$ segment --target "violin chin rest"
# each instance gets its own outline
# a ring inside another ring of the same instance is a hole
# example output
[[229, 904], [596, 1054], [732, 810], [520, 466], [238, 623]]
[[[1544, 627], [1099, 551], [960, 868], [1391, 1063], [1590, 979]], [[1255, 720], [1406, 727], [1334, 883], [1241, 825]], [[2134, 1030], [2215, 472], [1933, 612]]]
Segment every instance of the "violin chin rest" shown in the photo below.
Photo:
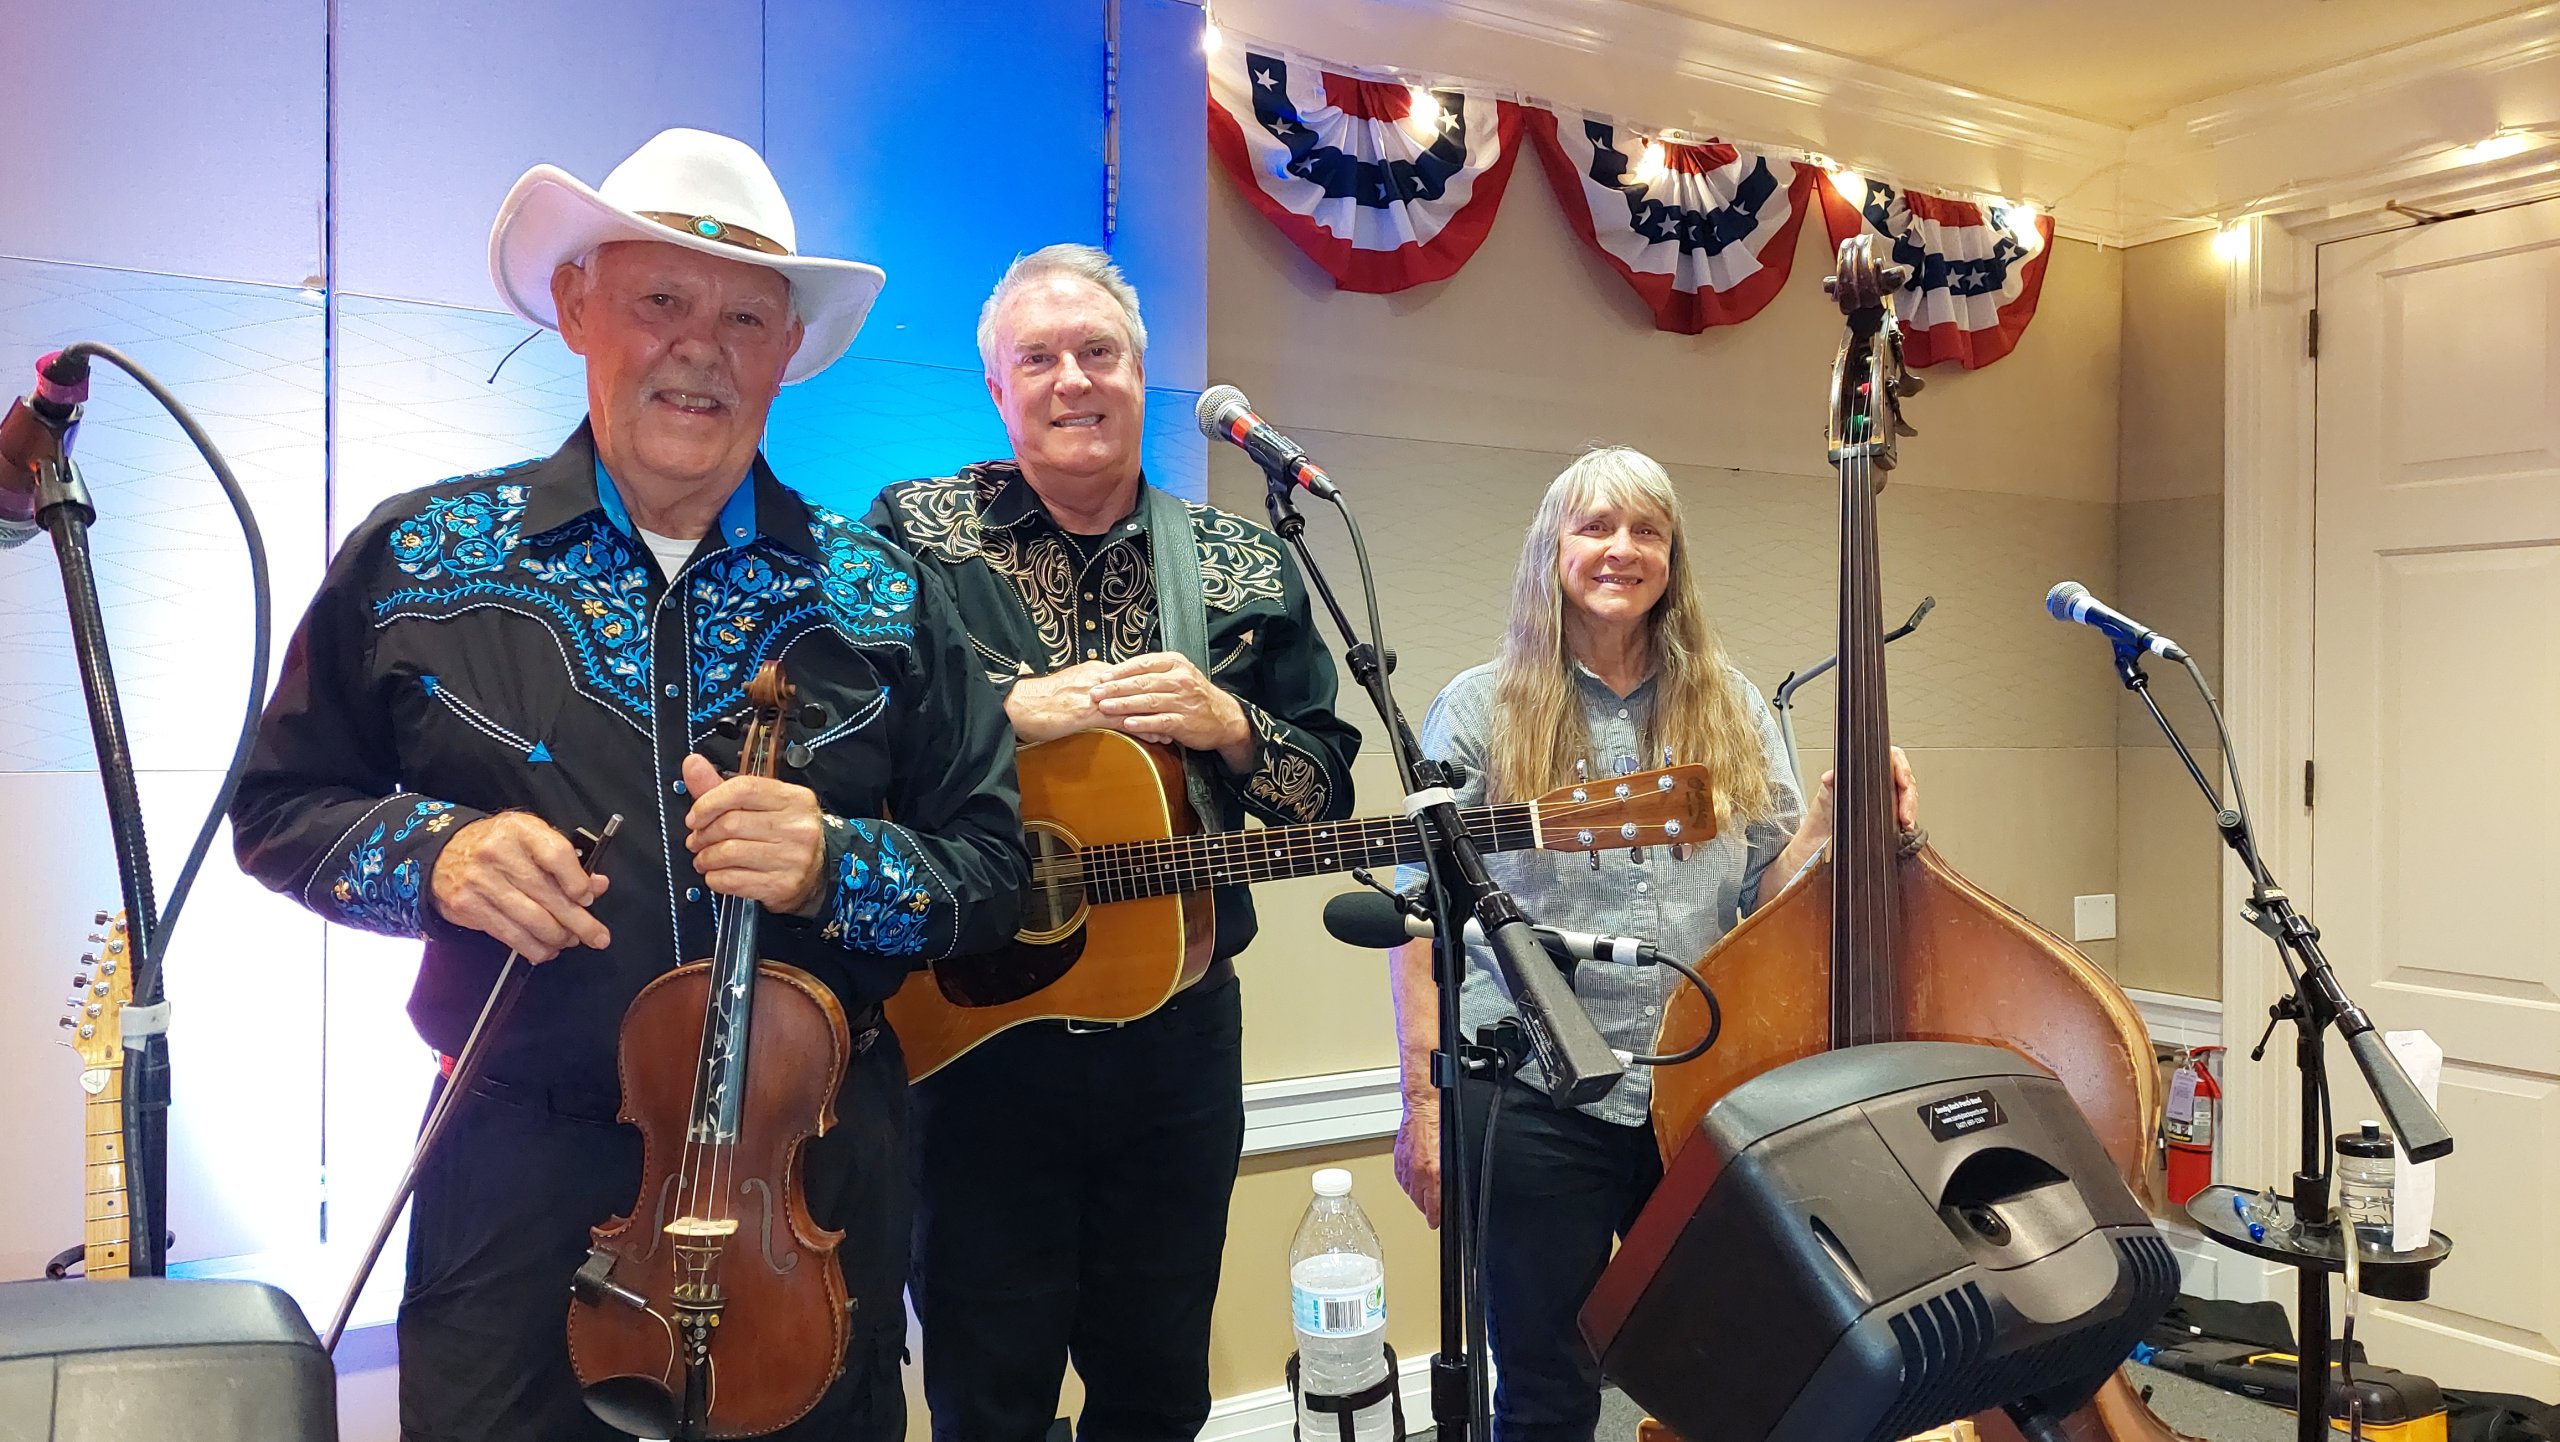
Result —
[[673, 1393], [657, 1379], [636, 1374], [605, 1378], [583, 1389], [583, 1397], [591, 1413], [610, 1426], [637, 1437], [672, 1438], [679, 1423], [677, 1399]]

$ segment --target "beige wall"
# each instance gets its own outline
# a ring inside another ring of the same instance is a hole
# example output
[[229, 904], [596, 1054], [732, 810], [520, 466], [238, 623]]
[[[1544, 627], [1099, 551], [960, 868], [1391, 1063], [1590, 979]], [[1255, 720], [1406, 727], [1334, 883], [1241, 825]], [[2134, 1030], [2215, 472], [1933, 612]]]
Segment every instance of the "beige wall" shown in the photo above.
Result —
[[[2115, 604], [2187, 646], [2212, 685], [2221, 686], [2224, 263], [2213, 253], [2210, 233], [2136, 247], [2124, 254], [2123, 373]], [[2118, 700], [2118, 972], [2126, 985], [2209, 998], [2219, 994], [2220, 851], [2207, 804], [2146, 711], [2128, 694]], [[2211, 720], [2180, 667], [2150, 663], [2155, 697], [2210, 774], [2220, 761]]]

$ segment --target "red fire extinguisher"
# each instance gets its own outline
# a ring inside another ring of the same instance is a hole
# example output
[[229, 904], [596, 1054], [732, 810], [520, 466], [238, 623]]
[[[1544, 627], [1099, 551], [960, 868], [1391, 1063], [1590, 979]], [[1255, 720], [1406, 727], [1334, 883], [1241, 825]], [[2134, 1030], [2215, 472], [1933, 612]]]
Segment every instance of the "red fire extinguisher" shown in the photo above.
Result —
[[2212, 1182], [2216, 1112], [2221, 1090], [2206, 1057], [2225, 1049], [2219, 1045], [2190, 1048], [2173, 1071], [2162, 1126], [2166, 1150], [2166, 1182], [2169, 1202], [2180, 1207]]

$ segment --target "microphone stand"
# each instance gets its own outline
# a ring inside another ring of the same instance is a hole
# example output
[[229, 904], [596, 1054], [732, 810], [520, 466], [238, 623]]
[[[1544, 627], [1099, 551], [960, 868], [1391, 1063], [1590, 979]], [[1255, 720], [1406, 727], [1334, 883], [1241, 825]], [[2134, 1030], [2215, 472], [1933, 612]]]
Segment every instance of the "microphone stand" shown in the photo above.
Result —
[[[1836, 666], [1838, 658], [1835, 653], [1801, 672], [1792, 672], [1782, 680], [1770, 699], [1770, 705], [1777, 717], [1790, 772], [1802, 790], [1803, 781], [1792, 722], [1791, 700], [1798, 689]], [[1884, 635], [1880, 644], [1889, 645], [1915, 631], [1935, 604], [1934, 595], [1925, 595], [1905, 623]]]
[[122, 1012], [124, 1060], [123, 1104], [130, 1273], [144, 1278], [166, 1273], [166, 1121], [171, 1089], [166, 1038], [167, 1011], [159, 969], [160, 925], [134, 762], [114, 678], [87, 535], [97, 513], [69, 450], [83, 409], [77, 405], [59, 425], [44, 422], [52, 444], [34, 463], [37, 520], [51, 536], [63, 583], [75, 652], [99, 763], [128, 932], [134, 1001]]
[[1440, 1094], [1441, 1218], [1441, 1340], [1432, 1367], [1432, 1410], [1440, 1442], [1490, 1442], [1485, 1308], [1474, 1264], [1480, 1246], [1461, 1136], [1460, 1081], [1499, 1086], [1512, 1066], [1499, 1048], [1470, 1045], [1462, 1036], [1458, 1000], [1468, 965], [1463, 930], [1470, 911], [1491, 940], [1526, 1033], [1548, 1076], [1552, 1096], [1560, 1107], [1590, 1101], [1612, 1089], [1623, 1070], [1530, 930], [1516, 902], [1492, 881], [1455, 808], [1453, 768], [1424, 756], [1387, 680], [1394, 656], [1383, 649], [1377, 598], [1356, 519], [1338, 495], [1330, 499], [1346, 520], [1360, 563], [1372, 639], [1362, 640], [1304, 540], [1305, 527], [1287, 475], [1267, 469], [1267, 507], [1275, 531], [1289, 544], [1345, 642], [1345, 662], [1382, 719], [1429, 872], [1440, 1042], [1432, 1057], [1433, 1082]]
[[[2327, 1084], [2324, 1033], [2337, 1027], [2410, 1161], [2429, 1161], [2451, 1153], [2453, 1137], [2387, 1047], [2370, 1019], [2348, 996], [2319, 945], [2319, 929], [2296, 910], [2262, 861], [2233, 763], [2233, 804], [2228, 808], [2150, 693], [2139, 647], [2116, 642], [2115, 663], [2123, 684], [2140, 698], [2216, 812], [2216, 830], [2250, 874], [2252, 888], [2241, 914], [2274, 943], [2294, 991], [2270, 1007], [2269, 1033], [2285, 1020], [2295, 1024], [2300, 1116], [2300, 1164], [2292, 1179], [2293, 1231], [2282, 1238], [2271, 1228], [2262, 1239], [2234, 1226], [2234, 1190], [2212, 1187], [2189, 1203], [2189, 1216], [2221, 1244], [2297, 1268], [2297, 1431], [2299, 1442], [2320, 1442], [2330, 1434], [2326, 1403], [2332, 1351], [2327, 1271], [2356, 1266], [2358, 1239], [2331, 1218]], [[2363, 1262], [2361, 1279], [2377, 1292], [2415, 1287], [2422, 1298], [2426, 1271], [2450, 1252], [2439, 1233], [2426, 1247]], [[2230, 738], [2216, 699], [2192, 659], [2183, 661], [2214, 720], [2227, 759], [2231, 754]]]

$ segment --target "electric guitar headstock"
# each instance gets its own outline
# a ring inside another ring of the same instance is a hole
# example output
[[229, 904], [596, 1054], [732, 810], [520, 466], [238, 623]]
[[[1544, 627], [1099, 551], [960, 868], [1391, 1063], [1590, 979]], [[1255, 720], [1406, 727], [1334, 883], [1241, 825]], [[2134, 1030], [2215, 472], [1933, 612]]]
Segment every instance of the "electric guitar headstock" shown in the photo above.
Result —
[[1595, 870], [1602, 851], [1624, 846], [1640, 853], [1645, 846], [1668, 845], [1675, 860], [1686, 860], [1689, 846], [1709, 840], [1717, 833], [1710, 771], [1703, 765], [1683, 765], [1582, 781], [1546, 793], [1533, 803], [1540, 849], [1590, 854]]
[[82, 1058], [82, 1087], [94, 1096], [106, 1086], [105, 1071], [122, 1068], [121, 1011], [132, 999], [132, 972], [126, 916], [120, 911], [111, 915], [100, 911], [93, 920], [102, 930], [87, 937], [98, 948], [81, 956], [82, 971], [73, 977], [74, 991], [60, 1025], [72, 1034], [64, 1040]]

